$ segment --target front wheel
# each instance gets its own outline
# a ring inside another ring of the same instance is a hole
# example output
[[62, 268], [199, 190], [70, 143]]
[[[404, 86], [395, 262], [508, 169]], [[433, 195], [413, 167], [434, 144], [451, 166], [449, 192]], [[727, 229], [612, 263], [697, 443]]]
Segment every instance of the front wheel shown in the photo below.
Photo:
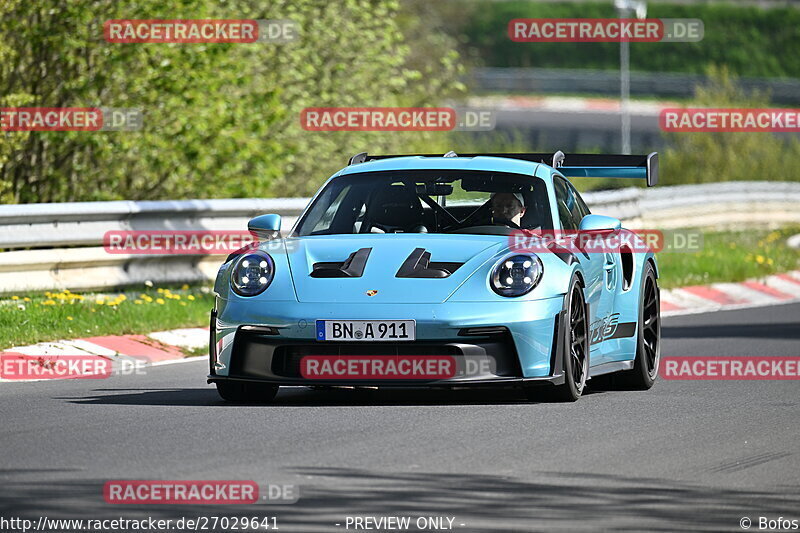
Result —
[[241, 403], [267, 403], [273, 400], [277, 394], [279, 388], [278, 386], [255, 383], [231, 381], [216, 382], [217, 390], [222, 399], [230, 402]]
[[566, 298], [567, 326], [564, 332], [562, 362], [564, 378], [564, 383], [553, 387], [532, 388], [528, 389], [528, 397], [533, 400], [551, 400], [567, 402], [575, 402], [582, 394], [587, 380], [589, 365], [589, 340], [587, 322], [586, 308], [582, 286], [576, 277], [571, 283]]

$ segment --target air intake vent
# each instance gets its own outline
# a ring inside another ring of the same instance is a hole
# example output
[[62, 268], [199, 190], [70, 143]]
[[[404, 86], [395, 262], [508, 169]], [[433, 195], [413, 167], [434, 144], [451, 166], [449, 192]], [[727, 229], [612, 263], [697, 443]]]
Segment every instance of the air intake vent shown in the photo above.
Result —
[[408, 257], [401, 266], [395, 276], [399, 278], [445, 278], [449, 276], [459, 268], [464, 263], [450, 262], [430, 262], [431, 254], [423, 248], [416, 248]]
[[311, 277], [322, 278], [362, 277], [366, 263], [372, 248], [362, 248], [355, 252], [351, 253], [345, 261], [341, 262], [321, 262], [313, 264], [313, 269], [310, 275]]

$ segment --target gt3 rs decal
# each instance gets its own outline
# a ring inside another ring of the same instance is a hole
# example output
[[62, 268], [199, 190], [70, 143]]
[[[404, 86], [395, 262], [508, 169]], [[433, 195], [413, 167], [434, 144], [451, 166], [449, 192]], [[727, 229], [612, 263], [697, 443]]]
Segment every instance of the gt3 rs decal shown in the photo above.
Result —
[[615, 313], [598, 319], [590, 324], [590, 344], [596, 344], [609, 339], [630, 337], [634, 335], [636, 327], [636, 322], [619, 323], [619, 313]]

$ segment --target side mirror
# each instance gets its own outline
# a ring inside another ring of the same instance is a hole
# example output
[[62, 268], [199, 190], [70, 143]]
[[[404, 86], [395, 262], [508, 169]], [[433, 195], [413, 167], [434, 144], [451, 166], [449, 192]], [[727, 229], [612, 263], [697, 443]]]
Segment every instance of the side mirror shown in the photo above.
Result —
[[275, 238], [279, 235], [281, 226], [281, 216], [276, 214], [266, 214], [255, 217], [248, 222], [248, 231], [260, 239], [265, 240], [270, 240]]
[[589, 232], [611, 232], [621, 230], [621, 221], [615, 218], [601, 215], [590, 214], [585, 216], [584, 216], [580, 223], [580, 231]]

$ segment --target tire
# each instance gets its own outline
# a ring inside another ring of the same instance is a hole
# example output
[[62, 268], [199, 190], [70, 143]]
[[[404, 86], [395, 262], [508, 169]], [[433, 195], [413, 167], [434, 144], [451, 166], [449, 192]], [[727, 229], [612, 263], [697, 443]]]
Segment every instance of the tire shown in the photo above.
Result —
[[267, 403], [273, 400], [277, 394], [279, 388], [278, 386], [255, 383], [231, 381], [216, 382], [217, 391], [221, 398], [229, 402], [242, 403]]
[[562, 363], [564, 376], [564, 383], [559, 385], [547, 387], [532, 387], [526, 390], [529, 399], [536, 401], [548, 401], [573, 402], [579, 399], [585, 389], [589, 366], [589, 347], [588, 320], [582, 286], [578, 278], [573, 278], [566, 296], [565, 309], [567, 313], [567, 326], [562, 333], [563, 337]]
[[635, 390], [649, 390], [653, 385], [657, 378], [660, 355], [661, 325], [660, 314], [660, 297], [654, 269], [652, 265], [648, 260], [644, 269], [639, 311], [637, 334], [637, 349], [633, 369], [618, 374], [618, 382], [625, 388]]

